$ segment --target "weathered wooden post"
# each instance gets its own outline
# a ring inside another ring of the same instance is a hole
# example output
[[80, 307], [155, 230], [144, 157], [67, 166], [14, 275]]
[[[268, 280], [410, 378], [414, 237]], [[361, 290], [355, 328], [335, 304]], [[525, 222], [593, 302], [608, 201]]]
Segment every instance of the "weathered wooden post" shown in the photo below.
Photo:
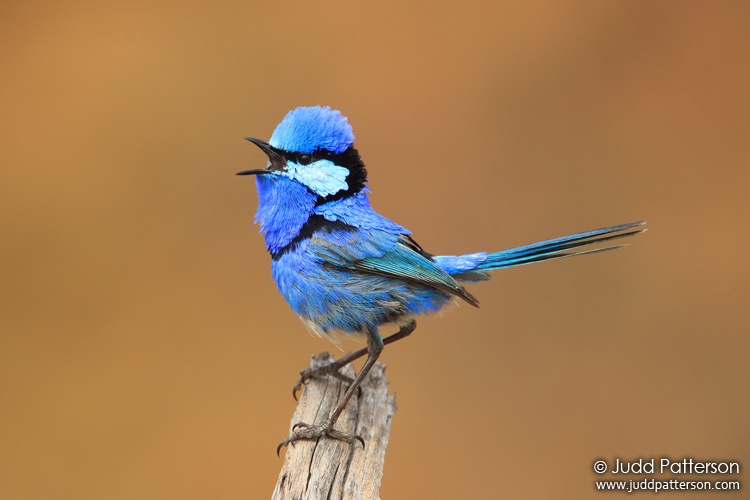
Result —
[[[314, 441], [301, 440], [286, 448], [284, 463], [272, 497], [274, 500], [321, 499], [378, 499], [392, 418], [396, 409], [394, 395], [388, 395], [387, 382], [384, 373], [385, 365], [376, 363], [360, 387], [360, 392], [352, 398], [336, 424], [336, 428], [344, 432], [357, 434], [365, 440], [365, 448], [358, 442], [352, 444], [324, 437]], [[332, 376], [308, 381], [304, 389], [290, 426], [297, 422], [320, 423], [331, 413], [347, 388], [347, 383]], [[311, 367], [321, 366], [333, 360], [327, 352], [312, 357]], [[349, 364], [340, 371], [353, 379], [355, 375], [354, 367]]]

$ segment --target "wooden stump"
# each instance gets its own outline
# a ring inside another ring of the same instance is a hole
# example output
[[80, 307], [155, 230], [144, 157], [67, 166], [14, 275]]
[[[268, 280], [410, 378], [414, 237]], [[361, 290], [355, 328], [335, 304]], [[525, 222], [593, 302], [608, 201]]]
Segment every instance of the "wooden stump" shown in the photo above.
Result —
[[[385, 452], [388, 443], [391, 421], [396, 409], [394, 395], [388, 395], [386, 379], [384, 373], [385, 365], [376, 363], [361, 385], [361, 391], [352, 398], [336, 424], [335, 429], [361, 436], [366, 444], [364, 450], [359, 442], [352, 444], [324, 437], [316, 441], [302, 440], [287, 447], [284, 462], [272, 499], [378, 499], [383, 471]], [[310, 380], [304, 389], [290, 426], [298, 422], [314, 424], [322, 423], [332, 412], [349, 385], [335, 377], [328, 377]], [[332, 359], [327, 352], [312, 357], [311, 368], [331, 363]], [[350, 363], [340, 371], [353, 379], [356, 373]]]

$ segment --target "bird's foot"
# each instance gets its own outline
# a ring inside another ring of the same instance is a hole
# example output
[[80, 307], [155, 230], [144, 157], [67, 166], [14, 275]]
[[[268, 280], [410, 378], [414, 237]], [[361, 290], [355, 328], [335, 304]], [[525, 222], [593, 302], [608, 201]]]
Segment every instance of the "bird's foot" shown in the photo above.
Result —
[[291, 435], [283, 440], [277, 447], [277, 455], [279, 455], [281, 448], [294, 443], [299, 440], [315, 440], [325, 435], [331, 438], [352, 444], [358, 441], [365, 447], [364, 439], [358, 435], [341, 432], [333, 428], [333, 423], [329, 420], [324, 423], [317, 425], [312, 425], [300, 422], [293, 425]]
[[298, 401], [297, 394], [310, 379], [317, 378], [322, 378], [326, 376], [332, 376], [341, 380], [349, 384], [353, 383], [353, 379], [339, 372], [340, 369], [349, 362], [340, 363], [344, 358], [341, 360], [336, 361], [314, 368], [307, 368], [301, 371], [300, 372], [300, 378], [295, 384], [293, 388], [293, 398]]

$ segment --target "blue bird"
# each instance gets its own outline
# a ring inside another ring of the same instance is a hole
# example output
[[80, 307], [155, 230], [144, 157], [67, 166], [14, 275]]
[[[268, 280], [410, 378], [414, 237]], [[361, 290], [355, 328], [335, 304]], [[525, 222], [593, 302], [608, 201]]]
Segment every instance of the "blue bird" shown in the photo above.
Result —
[[[316, 439], [324, 435], [351, 443], [359, 441], [364, 445], [363, 438], [336, 430], [334, 426], [344, 408], [386, 345], [407, 336], [415, 329], [417, 315], [435, 313], [458, 299], [478, 307], [478, 300], [465, 289], [465, 284], [489, 279], [489, 271], [564, 257], [609, 250], [620, 246], [583, 247], [638, 234], [646, 222], [640, 221], [588, 231], [493, 253], [482, 252], [456, 256], [433, 255], [424, 250], [412, 237], [409, 230], [375, 212], [368, 201], [367, 171], [354, 142], [352, 127], [341, 113], [328, 107], [313, 106], [294, 109], [286, 115], [268, 141], [247, 137], [269, 157], [266, 168], [240, 172], [236, 175], [255, 175], [259, 202], [255, 218], [272, 258], [272, 274], [279, 290], [293, 310], [313, 333], [323, 336], [339, 333], [365, 335], [368, 346], [317, 370], [306, 369], [295, 387], [294, 394], [312, 377], [324, 375], [343, 377], [337, 370], [366, 353], [368, 358], [331, 415], [319, 424], [297, 423], [278, 449], [300, 439]], [[383, 340], [378, 330], [388, 324], [397, 326], [399, 331]]]

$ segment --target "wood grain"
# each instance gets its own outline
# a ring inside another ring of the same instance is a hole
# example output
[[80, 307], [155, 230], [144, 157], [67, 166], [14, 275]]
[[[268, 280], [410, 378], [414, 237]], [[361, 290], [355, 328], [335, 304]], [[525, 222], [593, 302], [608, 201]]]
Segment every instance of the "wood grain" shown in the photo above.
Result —
[[[298, 441], [294, 445], [287, 447], [283, 465], [273, 495], [273, 500], [286, 499], [378, 499], [391, 424], [396, 408], [394, 396], [388, 394], [387, 382], [384, 373], [385, 365], [376, 363], [362, 384], [360, 393], [352, 398], [336, 424], [335, 429], [361, 436], [366, 444], [364, 450], [359, 442], [352, 444], [324, 437], [314, 441]], [[298, 422], [321, 423], [329, 416], [347, 388], [347, 383], [333, 377], [309, 380], [304, 389], [290, 426]], [[327, 352], [312, 357], [311, 367], [317, 367], [331, 362], [332, 358]], [[340, 371], [353, 379], [356, 373], [350, 363]]]

